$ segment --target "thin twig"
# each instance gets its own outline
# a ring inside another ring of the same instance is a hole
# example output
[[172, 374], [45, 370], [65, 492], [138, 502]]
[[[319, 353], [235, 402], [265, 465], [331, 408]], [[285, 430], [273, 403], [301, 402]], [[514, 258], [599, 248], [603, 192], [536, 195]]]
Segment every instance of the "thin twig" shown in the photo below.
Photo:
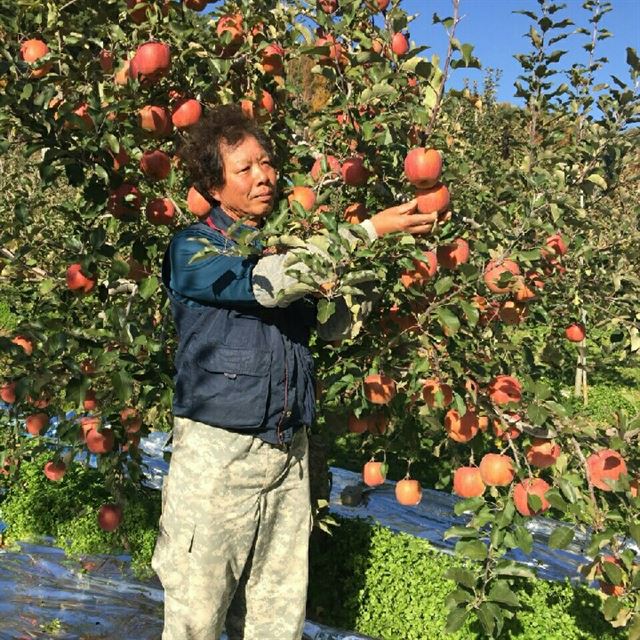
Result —
[[597, 531], [602, 529], [602, 517], [596, 499], [594, 486], [592, 482], [587, 461], [582, 451], [578, 442], [574, 436], [570, 440], [579, 459], [585, 471], [585, 476], [587, 480], [591, 501], [594, 508], [595, 516], [594, 529]]

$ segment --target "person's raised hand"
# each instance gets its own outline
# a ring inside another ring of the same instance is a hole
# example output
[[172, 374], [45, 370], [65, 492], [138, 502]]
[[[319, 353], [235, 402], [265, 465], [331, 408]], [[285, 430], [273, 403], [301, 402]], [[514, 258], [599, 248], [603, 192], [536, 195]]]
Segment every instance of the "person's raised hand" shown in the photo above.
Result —
[[416, 212], [417, 203], [417, 199], [415, 198], [409, 202], [386, 209], [376, 215], [372, 216], [371, 220], [379, 237], [395, 232], [403, 232], [415, 235], [430, 233], [438, 220], [438, 216], [437, 212], [422, 214]]

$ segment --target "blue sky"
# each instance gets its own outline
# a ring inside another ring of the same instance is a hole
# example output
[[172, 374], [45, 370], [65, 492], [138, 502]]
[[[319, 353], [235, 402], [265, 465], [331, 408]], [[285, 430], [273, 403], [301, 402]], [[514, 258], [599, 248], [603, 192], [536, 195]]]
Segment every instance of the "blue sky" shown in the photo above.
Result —
[[[456, 36], [461, 42], [474, 45], [474, 53], [484, 68], [500, 68], [503, 72], [498, 91], [498, 100], [516, 102], [513, 84], [520, 71], [520, 66], [513, 54], [529, 52], [529, 40], [523, 36], [529, 29], [531, 22], [526, 16], [511, 13], [515, 10], [525, 9], [540, 14], [537, 0], [461, 0], [461, 13], [464, 17], [456, 32]], [[595, 55], [607, 57], [609, 62], [598, 79], [605, 82], [612, 73], [624, 81], [629, 80], [626, 63], [626, 47], [631, 46], [640, 52], [640, 0], [612, 0], [613, 10], [604, 17], [600, 23], [614, 35], [598, 44]], [[452, 15], [451, 0], [404, 0], [401, 5], [409, 14], [421, 14], [409, 27], [410, 37], [417, 45], [427, 45], [432, 47], [421, 55], [428, 56], [436, 52], [443, 60], [447, 49], [447, 40], [443, 25], [432, 25], [432, 16], [434, 12], [443, 17]], [[573, 62], [587, 62], [587, 54], [582, 48], [585, 36], [576, 35], [556, 44], [554, 48], [561, 48], [570, 51], [557, 66], [568, 67]], [[567, 4], [566, 8], [553, 16], [568, 17], [578, 26], [590, 27], [587, 21], [589, 15], [582, 7], [582, 0], [557, 0], [557, 4]], [[459, 69], [452, 71], [448, 88], [462, 88], [465, 78], [478, 83], [481, 89], [484, 70]]]

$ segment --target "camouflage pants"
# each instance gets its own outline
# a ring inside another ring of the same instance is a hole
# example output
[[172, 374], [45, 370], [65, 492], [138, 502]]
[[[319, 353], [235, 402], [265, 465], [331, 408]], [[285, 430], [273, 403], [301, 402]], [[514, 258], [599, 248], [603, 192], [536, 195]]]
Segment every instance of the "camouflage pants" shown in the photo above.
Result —
[[218, 640], [224, 626], [230, 640], [301, 640], [303, 627], [308, 577], [308, 545], [311, 522], [308, 471], [308, 443], [305, 429], [298, 431], [287, 451], [252, 436], [230, 432], [183, 418], [175, 418], [173, 452], [169, 471], [164, 482], [159, 536], [152, 562], [165, 590], [165, 614], [162, 640]]

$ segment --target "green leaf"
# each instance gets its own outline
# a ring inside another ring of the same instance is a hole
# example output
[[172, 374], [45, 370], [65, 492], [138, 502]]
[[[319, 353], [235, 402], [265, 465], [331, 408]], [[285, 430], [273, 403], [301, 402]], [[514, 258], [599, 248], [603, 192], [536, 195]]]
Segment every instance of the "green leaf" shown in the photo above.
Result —
[[518, 526], [514, 528], [514, 538], [517, 545], [526, 555], [530, 554], [533, 548], [533, 538], [530, 532], [523, 526]]
[[477, 616], [483, 627], [487, 635], [489, 636], [493, 635], [493, 631], [495, 626], [495, 620], [492, 612], [488, 606], [487, 607], [488, 603], [483, 603], [477, 610]]
[[535, 513], [541, 510], [542, 506], [542, 502], [541, 498], [537, 495], [528, 492], [527, 497], [527, 502], [530, 509], [532, 511]]
[[464, 300], [460, 300], [460, 305], [467, 320], [468, 324], [472, 327], [476, 326], [479, 319], [480, 315], [479, 311], [477, 307]]
[[538, 404], [531, 404], [527, 410], [527, 415], [532, 422], [536, 425], [541, 426], [546, 420], [550, 415], [548, 411], [542, 406]]
[[417, 75], [426, 79], [430, 79], [433, 72], [433, 65], [424, 59], [420, 59], [413, 69], [413, 73]]
[[555, 415], [563, 418], [568, 416], [567, 410], [564, 406], [554, 401], [548, 400], [543, 405], [551, 411]]
[[23, 88], [20, 98], [22, 100], [28, 100], [31, 96], [33, 92], [33, 85], [29, 83], [27, 83]]
[[499, 580], [494, 582], [488, 594], [488, 599], [495, 602], [499, 602], [516, 608], [521, 605], [517, 596], [510, 588], [508, 584], [505, 580]]
[[448, 615], [446, 624], [445, 631], [449, 633], [452, 633], [459, 630], [464, 624], [470, 612], [466, 608], [466, 606], [459, 606], [451, 611]]
[[109, 183], [109, 175], [108, 173], [102, 165], [96, 163], [95, 167], [95, 171], [96, 175], [100, 178], [107, 184]]
[[454, 511], [456, 515], [461, 515], [468, 511], [475, 512], [479, 509], [485, 504], [485, 500], [481, 497], [476, 497], [474, 498], [470, 498], [458, 501], [454, 507]]
[[640, 545], [640, 524], [636, 523], [632, 523], [629, 527], [629, 532], [632, 537], [636, 543], [636, 544]]
[[325, 299], [320, 299], [318, 303], [317, 310], [317, 319], [320, 324], [324, 324], [332, 317], [335, 312], [336, 307], [335, 303]]
[[622, 576], [623, 576], [621, 568], [618, 565], [611, 562], [605, 561], [603, 564], [603, 570], [607, 578], [607, 581], [614, 585], [618, 585], [622, 583]]
[[607, 184], [604, 178], [598, 174], [592, 174], [585, 179], [594, 184], [604, 190], [608, 189], [607, 188]]
[[358, 284], [364, 282], [368, 282], [378, 280], [375, 272], [371, 270], [361, 270], [350, 273], [344, 275], [341, 279], [341, 284], [345, 285], [349, 285]]
[[517, 577], [533, 579], [535, 577], [535, 573], [533, 569], [523, 564], [521, 564], [511, 560], [502, 560], [496, 565], [495, 572], [496, 575]]
[[40, 295], [45, 295], [49, 293], [54, 288], [56, 283], [54, 279], [48, 278], [40, 282], [38, 289]]
[[460, 321], [454, 313], [447, 308], [443, 307], [436, 308], [436, 314], [441, 323], [449, 330], [451, 334], [456, 334], [460, 327]]
[[114, 135], [110, 133], [106, 133], [104, 136], [104, 140], [105, 140], [109, 148], [114, 154], [118, 154], [120, 149], [120, 144], [118, 138]]
[[456, 537], [463, 538], [479, 538], [479, 533], [476, 529], [457, 525], [449, 528], [444, 534], [444, 540]]
[[450, 290], [454, 282], [452, 277], [448, 276], [436, 281], [435, 286], [435, 290], [437, 295], [441, 295], [446, 292]]
[[604, 615], [607, 620], [614, 620], [622, 608], [622, 604], [617, 597], [610, 596], [606, 599], [602, 610]]
[[558, 478], [558, 484], [562, 493], [570, 504], [574, 504], [578, 499], [580, 495], [577, 489], [564, 478]]
[[568, 527], [557, 527], [551, 534], [548, 541], [548, 546], [551, 548], [564, 549], [570, 544], [574, 537], [575, 531]]
[[455, 553], [473, 560], [482, 560], [486, 559], [488, 553], [486, 544], [479, 540], [475, 540], [471, 541], [459, 541], [455, 546]]
[[496, 518], [496, 524], [499, 528], [503, 528], [511, 524], [512, 521], [515, 514], [515, 507], [513, 501], [509, 500], [506, 503], [503, 509]]
[[446, 578], [454, 581], [470, 589], [474, 588], [476, 583], [476, 579], [472, 572], [469, 570], [458, 567], [450, 567], [445, 574]]
[[126, 277], [130, 271], [130, 267], [128, 263], [121, 259], [117, 258], [113, 259], [112, 268], [115, 274], [122, 277]]
[[627, 54], [626, 59], [627, 64], [631, 66], [634, 71], [640, 71], [640, 60], [635, 49], [627, 46], [626, 51]]
[[159, 279], [155, 276], [151, 276], [141, 281], [139, 288], [139, 293], [143, 300], [147, 300], [154, 294], [157, 289], [159, 285]]
[[124, 370], [120, 370], [112, 374], [111, 381], [113, 387], [120, 401], [124, 402], [128, 401], [131, 396], [132, 390], [132, 385], [133, 381], [130, 375]]
[[545, 492], [545, 497], [552, 507], [561, 511], [565, 512], [568, 506], [566, 502], [562, 497], [559, 490], [554, 487]]
[[452, 609], [470, 602], [474, 599], [474, 594], [467, 589], [462, 588], [458, 588], [448, 594], [445, 599], [445, 604], [448, 609]]

